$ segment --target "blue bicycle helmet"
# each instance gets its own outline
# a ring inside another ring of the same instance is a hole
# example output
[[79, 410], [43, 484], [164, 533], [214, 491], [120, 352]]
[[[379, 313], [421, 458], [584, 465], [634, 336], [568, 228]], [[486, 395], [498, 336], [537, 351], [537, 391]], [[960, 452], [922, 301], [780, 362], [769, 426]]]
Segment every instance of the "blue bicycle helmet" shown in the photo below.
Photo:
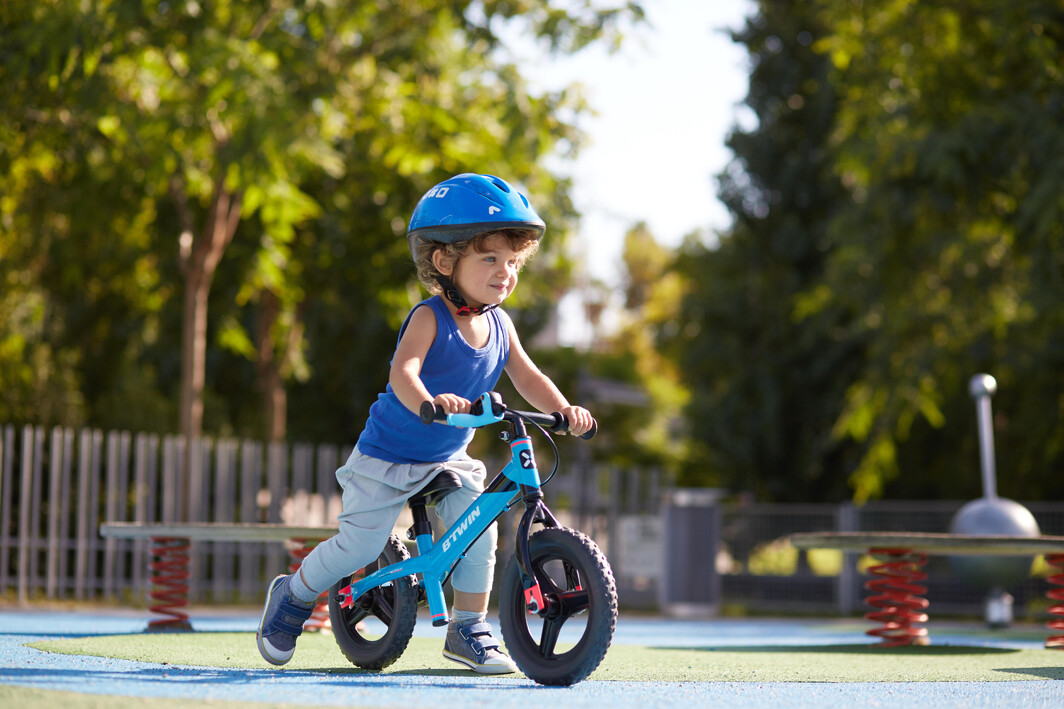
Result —
[[507, 228], [533, 229], [541, 237], [545, 230], [545, 224], [524, 195], [504, 180], [496, 176], [470, 173], [464, 173], [437, 184], [422, 197], [414, 209], [408, 228], [407, 237], [412, 257], [416, 260], [417, 239], [443, 243], [457, 243], [471, 239], [482, 233]]

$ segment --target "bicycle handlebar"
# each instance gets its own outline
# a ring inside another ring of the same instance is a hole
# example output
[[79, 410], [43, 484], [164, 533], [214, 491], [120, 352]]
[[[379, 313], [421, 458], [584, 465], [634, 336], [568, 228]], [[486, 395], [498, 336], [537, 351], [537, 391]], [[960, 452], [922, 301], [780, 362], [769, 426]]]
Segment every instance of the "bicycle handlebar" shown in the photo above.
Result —
[[[545, 414], [537, 412], [519, 411], [507, 409], [501, 400], [492, 401], [488, 393], [473, 402], [472, 412], [465, 414], [449, 414], [442, 408], [429, 401], [422, 402], [419, 414], [421, 421], [427, 425], [437, 421], [460, 427], [478, 427], [503, 421], [507, 414], [518, 416], [542, 426], [555, 433], [563, 433], [569, 430], [568, 420], [560, 413]], [[597, 422], [593, 420], [592, 429], [579, 437], [586, 440], [593, 438], [597, 432]], [[490, 410], [485, 410], [485, 398], [490, 404]]]

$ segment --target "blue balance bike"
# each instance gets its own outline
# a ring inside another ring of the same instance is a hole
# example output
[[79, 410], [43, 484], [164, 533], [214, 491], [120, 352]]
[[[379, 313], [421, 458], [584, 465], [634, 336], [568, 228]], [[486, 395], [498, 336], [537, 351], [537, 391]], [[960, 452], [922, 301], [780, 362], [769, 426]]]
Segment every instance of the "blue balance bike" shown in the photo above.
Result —
[[[433, 626], [447, 625], [449, 618], [442, 587], [469, 547], [505, 512], [519, 503], [525, 507], [516, 533], [515, 552], [504, 572], [499, 587], [500, 626], [506, 649], [521, 671], [532, 680], [545, 685], [571, 685], [584, 679], [599, 666], [613, 638], [618, 606], [615, 579], [606, 557], [592, 540], [578, 531], [560, 526], [544, 502], [528, 424], [544, 434], [555, 453], [555, 472], [558, 465], [558, 449], [544, 429], [564, 432], [569, 426], [561, 415], [509, 410], [496, 392], [482, 394], [469, 414], [445, 414], [427, 401], [421, 411], [422, 422], [465, 427], [479, 427], [501, 423], [507, 426], [498, 436], [510, 445], [512, 459], [451, 527], [434, 541], [426, 509], [461, 484], [457, 476], [445, 469], [408, 500], [414, 522], [406, 536], [416, 544], [416, 556], [411, 557], [405, 543], [393, 533], [376, 562], [333, 585], [328, 596], [333, 633], [344, 655], [356, 666], [379, 671], [395, 662], [405, 650], [413, 633], [419, 605], [427, 604]], [[361, 623], [375, 616], [381, 623]], [[532, 533], [534, 523], [542, 528]]]

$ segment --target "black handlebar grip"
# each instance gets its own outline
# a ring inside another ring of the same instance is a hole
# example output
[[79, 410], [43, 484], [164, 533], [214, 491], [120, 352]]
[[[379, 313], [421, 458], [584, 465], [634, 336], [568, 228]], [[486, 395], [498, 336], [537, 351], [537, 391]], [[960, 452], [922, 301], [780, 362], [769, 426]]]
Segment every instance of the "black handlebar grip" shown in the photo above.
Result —
[[442, 408], [438, 408], [432, 401], [424, 401], [421, 405], [419, 413], [420, 419], [424, 424], [431, 424], [439, 418], [442, 419], [446, 417], [446, 413]]
[[[555, 424], [549, 427], [552, 432], [567, 432], [569, 429], [569, 424], [566, 418], [560, 412], [554, 412], [553, 416], [555, 420]], [[596, 435], [598, 428], [597, 421], [593, 420], [592, 427], [590, 430], [579, 437], [584, 440], [588, 440], [592, 438]]]

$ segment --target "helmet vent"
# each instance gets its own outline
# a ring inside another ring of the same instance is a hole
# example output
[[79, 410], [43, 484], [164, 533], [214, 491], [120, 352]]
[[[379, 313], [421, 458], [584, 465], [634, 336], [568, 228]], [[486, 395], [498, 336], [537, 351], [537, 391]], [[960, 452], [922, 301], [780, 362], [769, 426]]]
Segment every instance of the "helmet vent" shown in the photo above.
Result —
[[495, 176], [491, 175], [485, 175], [493, 184], [505, 193], [510, 193], [510, 186], [506, 182], [499, 178]]
[[492, 191], [488, 189], [480, 187], [481, 188], [476, 188], [476, 192], [492, 202], [501, 206], [505, 206], [505, 203], [501, 197], [497, 194], [492, 193]]

